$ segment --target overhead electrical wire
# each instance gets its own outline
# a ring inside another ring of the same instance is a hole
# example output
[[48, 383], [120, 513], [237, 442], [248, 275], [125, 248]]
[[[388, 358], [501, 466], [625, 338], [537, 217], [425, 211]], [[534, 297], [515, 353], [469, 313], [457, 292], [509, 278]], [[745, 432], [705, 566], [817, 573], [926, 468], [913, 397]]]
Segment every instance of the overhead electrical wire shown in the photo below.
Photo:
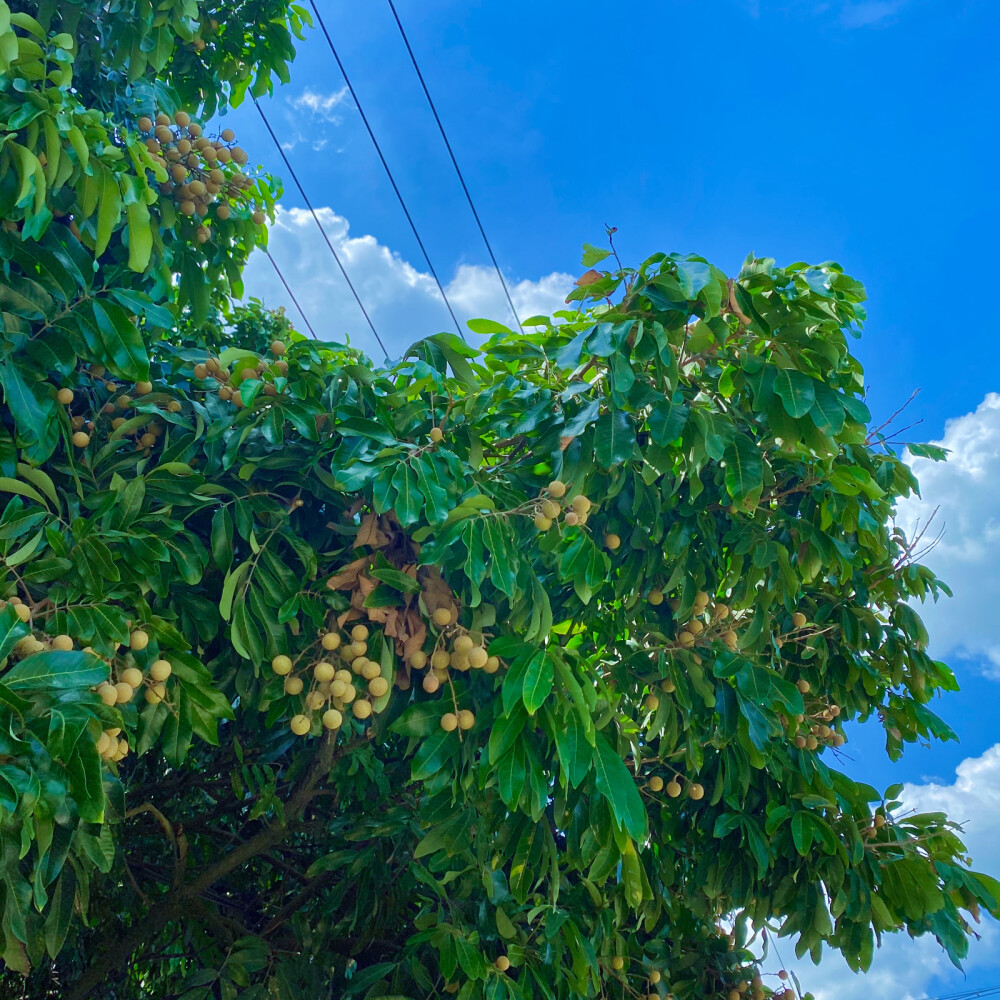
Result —
[[318, 339], [316, 334], [290, 286], [277, 263], [271, 254], [269, 249], [265, 248], [265, 253], [270, 261], [281, 282], [313, 338]]
[[341, 260], [320, 220], [318, 215], [295, 172], [263, 109], [255, 97], [253, 97], [254, 104], [284, 163], [289, 174], [306, 204], [361, 311], [382, 350], [388, 355], [388, 351], [373, 323]]
[[450, 303], [405, 201], [362, 106], [360, 101], [326, 26], [315, 0], [310, 0], [313, 9], [322, 32], [359, 113], [361, 119], [368, 133], [421, 252], [460, 337], [464, 337], [461, 326]]
[[516, 323], [523, 334], [523, 329], [509, 290], [492, 248], [453, 150], [406, 33], [392, 0], [387, 1], [432, 112], [479, 230], [503, 289]]

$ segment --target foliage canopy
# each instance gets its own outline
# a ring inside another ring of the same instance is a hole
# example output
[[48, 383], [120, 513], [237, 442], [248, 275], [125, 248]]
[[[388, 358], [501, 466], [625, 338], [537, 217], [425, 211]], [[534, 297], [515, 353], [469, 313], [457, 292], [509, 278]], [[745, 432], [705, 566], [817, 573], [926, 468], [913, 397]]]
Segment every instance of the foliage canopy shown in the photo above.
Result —
[[900, 785], [881, 793], [837, 770], [847, 722], [883, 726], [890, 757], [915, 740], [955, 737], [927, 704], [955, 678], [925, 652], [927, 635], [910, 602], [944, 590], [892, 523], [893, 504], [917, 486], [898, 449], [870, 426], [860, 366], [848, 348], [864, 319], [864, 288], [833, 263], [784, 266], [751, 255], [733, 279], [698, 256], [658, 253], [633, 270], [592, 246], [566, 312], [528, 319], [523, 337], [487, 320], [471, 324], [480, 346], [438, 333], [379, 366], [346, 344], [305, 339], [258, 304], [232, 305], [279, 185], [245, 169], [232, 138], [206, 124], [212, 113], [284, 78], [307, 13], [277, 0], [226, 9], [194, 0], [0, 3], [0, 493], [0, 818], [3, 986], [7, 994], [79, 997], [433, 997], [766, 996], [791, 987], [758, 978], [754, 935], [791, 937], [800, 956], [831, 946], [865, 969], [881, 933], [931, 934], [959, 961], [980, 908], [1000, 913], [1000, 884], [969, 870], [955, 827], [941, 814], [894, 816]]

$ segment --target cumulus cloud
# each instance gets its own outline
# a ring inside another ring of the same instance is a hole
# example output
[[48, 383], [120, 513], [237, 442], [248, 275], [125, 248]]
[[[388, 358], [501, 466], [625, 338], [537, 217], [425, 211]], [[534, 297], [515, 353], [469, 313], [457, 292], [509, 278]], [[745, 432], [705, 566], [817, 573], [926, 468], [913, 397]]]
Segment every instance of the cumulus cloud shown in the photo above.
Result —
[[349, 91], [346, 85], [331, 93], [324, 94], [308, 89], [298, 96], [287, 100], [294, 109], [301, 111], [306, 110], [338, 125], [342, 120], [342, 116], [338, 110], [347, 99]]
[[[931, 936], [912, 939], [905, 933], [884, 936], [882, 947], [876, 952], [870, 972], [856, 975], [837, 954], [827, 953], [818, 968], [807, 961], [784, 965], [797, 976], [804, 990], [811, 991], [818, 1000], [869, 1000], [874, 996], [890, 996], [895, 1000], [915, 1000], [930, 993], [946, 993], [962, 989], [964, 978]], [[905, 811], [943, 812], [964, 826], [963, 838], [972, 858], [974, 870], [1000, 878], [1000, 844], [994, 832], [1000, 824], [1000, 744], [995, 745], [980, 757], [963, 760], [956, 769], [955, 780], [951, 784], [919, 783], [906, 784], [900, 797]], [[981, 937], [971, 942], [969, 956], [963, 964], [966, 970], [997, 969], [1000, 950], [1000, 927], [986, 916], [978, 929]], [[773, 950], [764, 967], [774, 976], [782, 964]], [[792, 952], [792, 942], [778, 941], [781, 956], [787, 960]]]
[[948, 421], [940, 444], [951, 450], [947, 462], [938, 463], [924, 458], [912, 458], [911, 465], [921, 484], [922, 499], [911, 498], [901, 503], [896, 520], [911, 536], [918, 523], [925, 523], [938, 508], [933, 527], [944, 532], [939, 544], [921, 560], [952, 588], [955, 597], [918, 607], [931, 635], [931, 654], [941, 657], [958, 655], [982, 659], [988, 672], [1000, 680], [1000, 630], [997, 626], [996, 608], [1000, 602], [1000, 505], [996, 504], [1000, 483], [1000, 395], [991, 392], [974, 411]]
[[[321, 222], [391, 356], [398, 356], [416, 339], [454, 328], [432, 276], [422, 271], [370, 235], [352, 236], [347, 219], [327, 207], [317, 209]], [[269, 249], [320, 339], [349, 341], [380, 360], [382, 353], [308, 210], [279, 208], [269, 236]], [[493, 268], [462, 264], [444, 287], [460, 322], [479, 316], [514, 325], [502, 288]], [[550, 314], [564, 306], [564, 298], [574, 282], [571, 275], [555, 272], [535, 280], [507, 281], [519, 315]], [[272, 307], [284, 306], [303, 332], [307, 331], [271, 263], [263, 253], [254, 254], [245, 272], [246, 295], [259, 298]]]

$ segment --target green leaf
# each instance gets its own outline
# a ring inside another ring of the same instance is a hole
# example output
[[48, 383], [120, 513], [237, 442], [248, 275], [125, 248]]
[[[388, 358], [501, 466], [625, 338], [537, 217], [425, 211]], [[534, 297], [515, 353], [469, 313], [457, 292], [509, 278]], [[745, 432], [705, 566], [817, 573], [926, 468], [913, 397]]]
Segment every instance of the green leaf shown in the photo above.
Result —
[[686, 299], [692, 300], [696, 298], [699, 292], [711, 283], [714, 279], [711, 268], [707, 263], [694, 261], [676, 261], [675, 265], [681, 290]]
[[641, 864], [633, 840], [629, 837], [622, 855], [622, 874], [625, 890], [626, 899], [633, 909], [638, 908], [642, 901], [643, 895], [643, 882], [641, 872]]
[[778, 369], [775, 374], [774, 383], [774, 390], [781, 400], [785, 410], [790, 416], [797, 418], [807, 415], [815, 404], [815, 383], [813, 379], [793, 369]]
[[460, 744], [456, 732], [445, 732], [439, 725], [436, 731], [423, 740], [417, 750], [412, 763], [412, 778], [416, 781], [426, 780], [438, 772], [457, 752]]
[[113, 232], [121, 219], [122, 199], [120, 190], [114, 174], [108, 169], [103, 167], [98, 171], [99, 181], [99, 200], [98, 205], [97, 236], [95, 246], [95, 257], [100, 257], [106, 249], [109, 243]]
[[641, 842], [645, 840], [647, 832], [647, 815], [634, 778], [618, 754], [612, 747], [602, 733], [597, 733], [593, 759], [597, 791], [608, 801], [617, 823], [634, 839]]
[[127, 228], [128, 234], [129, 254], [128, 267], [134, 271], [142, 272], [146, 269], [152, 253], [153, 239], [148, 207], [143, 201], [126, 205]]
[[96, 655], [79, 651], [46, 651], [30, 655], [19, 661], [2, 676], [3, 682], [13, 690], [28, 688], [66, 690], [89, 688], [109, 679], [109, 666]]
[[688, 408], [679, 394], [670, 400], [664, 399], [658, 401], [654, 406], [647, 419], [651, 439], [656, 445], [666, 446], [678, 438], [688, 419]]
[[636, 445], [635, 429], [632, 417], [624, 411], [617, 410], [601, 415], [598, 419], [595, 432], [595, 456], [599, 465], [608, 470], [632, 458]]
[[725, 476], [726, 487], [733, 499], [740, 500], [763, 486], [763, 467], [761, 454], [753, 440], [740, 433], [725, 452], [726, 471]]
[[592, 268], [597, 264], [609, 257], [613, 253], [609, 250], [604, 250], [589, 243], [584, 243], [581, 263], [584, 268]]
[[26, 456], [32, 463], [41, 463], [51, 455], [58, 440], [55, 399], [50, 396], [38, 396], [26, 383], [17, 365], [10, 361], [2, 361], [0, 365], [0, 386], [3, 390], [4, 401], [14, 419], [19, 444], [24, 450]]
[[140, 332], [123, 307], [109, 299], [97, 300], [92, 298], [77, 311], [83, 321], [84, 333], [92, 350], [114, 375], [130, 381], [148, 380], [149, 374], [149, 361]]
[[403, 526], [410, 526], [419, 519], [423, 509], [423, 496], [417, 487], [417, 477], [409, 462], [403, 462], [398, 465], [392, 479], [392, 485], [397, 493], [395, 509], [396, 514]]
[[62, 948], [72, 920], [76, 893], [76, 876], [72, 865], [65, 865], [62, 870], [54, 887], [44, 927], [44, 936], [46, 951], [51, 959], [55, 960]]
[[543, 648], [536, 651], [528, 662], [523, 679], [522, 700], [529, 714], [533, 715], [544, 703], [552, 689], [554, 677], [553, 663]]
[[556, 746], [561, 765], [567, 777], [570, 787], [575, 788], [583, 781], [590, 769], [594, 752], [587, 740], [586, 733], [577, 712], [569, 710], [563, 724], [555, 727]]

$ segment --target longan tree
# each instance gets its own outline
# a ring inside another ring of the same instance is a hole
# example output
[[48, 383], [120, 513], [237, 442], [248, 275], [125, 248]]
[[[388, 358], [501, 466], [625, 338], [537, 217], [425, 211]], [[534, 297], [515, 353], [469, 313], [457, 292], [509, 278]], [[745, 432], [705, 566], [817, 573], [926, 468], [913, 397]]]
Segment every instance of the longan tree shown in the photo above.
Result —
[[591, 246], [565, 312], [527, 319], [525, 336], [484, 320], [471, 324], [480, 347], [437, 333], [380, 365], [344, 343], [306, 339], [258, 303], [234, 307], [246, 258], [264, 239], [278, 184], [254, 170], [213, 112], [283, 78], [306, 13], [274, 0], [233, 7], [190, 0], [0, 3], [0, 391], [0, 695], [1, 995], [70, 998], [366, 998], [797, 997], [792, 979], [762, 976], [761, 951], [779, 936], [800, 956], [834, 948], [863, 970], [883, 933], [930, 934], [959, 962], [981, 908], [1000, 914], [1000, 884], [969, 869], [956, 827], [941, 814], [904, 815], [896, 796], [850, 779], [838, 767], [853, 723], [882, 726], [891, 758], [915, 741], [954, 737], [927, 704], [955, 678], [925, 651], [927, 636], [912, 603], [945, 591], [892, 521], [895, 502], [917, 488], [895, 446], [870, 424], [860, 367], [847, 346], [864, 321], [864, 288], [834, 264], [784, 266], [751, 255], [732, 279], [698, 256], [657, 253], [636, 269]]

